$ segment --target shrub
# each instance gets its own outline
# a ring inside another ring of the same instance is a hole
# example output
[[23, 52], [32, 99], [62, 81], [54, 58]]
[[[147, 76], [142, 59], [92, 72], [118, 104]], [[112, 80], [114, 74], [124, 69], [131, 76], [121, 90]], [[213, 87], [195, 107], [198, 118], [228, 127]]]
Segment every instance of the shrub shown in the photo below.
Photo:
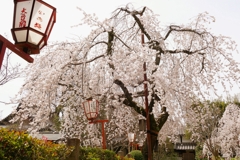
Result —
[[105, 149], [104, 151], [104, 149], [96, 148], [92, 148], [82, 147], [81, 149], [80, 147], [79, 159], [82, 160], [118, 160], [117, 156], [116, 156], [115, 152]]
[[70, 154], [72, 152], [73, 148], [66, 147], [65, 145], [55, 144], [34, 138], [33, 138], [24, 132], [4, 129], [0, 129], [0, 159], [3, 160], [47, 160], [51, 159], [52, 160], [63, 160], [67, 158]]
[[141, 151], [139, 150], [134, 150], [130, 152], [130, 155], [136, 160], [144, 160], [144, 158]]

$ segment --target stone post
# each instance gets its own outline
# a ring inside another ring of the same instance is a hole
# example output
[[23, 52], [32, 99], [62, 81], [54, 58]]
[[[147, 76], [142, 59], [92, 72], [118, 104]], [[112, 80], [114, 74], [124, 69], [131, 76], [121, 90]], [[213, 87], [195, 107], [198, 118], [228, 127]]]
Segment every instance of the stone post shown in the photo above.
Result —
[[75, 147], [73, 151], [70, 155], [67, 160], [79, 160], [79, 152], [80, 144], [80, 140], [76, 138], [68, 138], [67, 141], [67, 146], [71, 146]]

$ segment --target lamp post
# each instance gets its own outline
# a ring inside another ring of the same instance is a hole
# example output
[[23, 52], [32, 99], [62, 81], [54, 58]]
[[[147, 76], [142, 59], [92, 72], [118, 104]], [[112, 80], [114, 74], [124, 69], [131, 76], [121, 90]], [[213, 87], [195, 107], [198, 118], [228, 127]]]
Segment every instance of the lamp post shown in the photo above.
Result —
[[42, 48], [46, 45], [54, 24], [56, 21], [56, 8], [53, 7], [45, 2], [41, 0], [14, 0], [13, 26], [11, 30], [12, 34], [15, 44], [13, 44], [4, 37], [0, 35], [0, 68], [1, 70], [2, 63], [4, 56], [6, 48], [10, 49], [12, 51], [27, 61], [27, 62], [32, 63], [33, 59], [29, 54], [38, 54]]
[[86, 99], [88, 100], [82, 103], [84, 110], [84, 112], [86, 116], [89, 121], [90, 124], [95, 123], [93, 124], [97, 123], [101, 123], [102, 129], [101, 128], [102, 132], [102, 148], [105, 149], [106, 149], [106, 141], [104, 127], [104, 123], [109, 121], [107, 120], [97, 120], [96, 118], [98, 117], [99, 109], [99, 102], [97, 100], [90, 98], [88, 99]]

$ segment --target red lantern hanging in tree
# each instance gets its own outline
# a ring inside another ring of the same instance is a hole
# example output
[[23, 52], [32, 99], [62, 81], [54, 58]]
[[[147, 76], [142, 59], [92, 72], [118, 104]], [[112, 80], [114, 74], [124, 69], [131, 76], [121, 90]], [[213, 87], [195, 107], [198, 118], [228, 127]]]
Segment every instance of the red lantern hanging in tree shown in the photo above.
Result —
[[99, 112], [99, 103], [98, 101], [94, 99], [89, 99], [91, 100], [88, 100], [84, 102], [83, 103], [84, 112], [87, 118], [90, 122], [90, 123], [94, 121], [97, 117]]
[[99, 108], [99, 101], [95, 100], [96, 99], [88, 98], [90, 99], [86, 99], [88, 100], [82, 103], [84, 110], [84, 112], [86, 116], [89, 121], [89, 123], [101, 123], [102, 129], [101, 128], [102, 132], [102, 148], [105, 149], [106, 149], [106, 137], [104, 127], [104, 123], [108, 122], [108, 120], [96, 120], [97, 116], [98, 118]]

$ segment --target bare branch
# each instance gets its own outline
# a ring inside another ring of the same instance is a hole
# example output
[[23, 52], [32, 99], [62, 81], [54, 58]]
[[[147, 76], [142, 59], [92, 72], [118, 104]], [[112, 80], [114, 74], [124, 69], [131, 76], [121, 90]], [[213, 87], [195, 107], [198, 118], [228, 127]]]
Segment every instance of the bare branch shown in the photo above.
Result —
[[95, 60], [105, 56], [104, 53], [103, 55], [99, 55], [99, 56], [93, 58], [93, 59], [87, 61], [81, 62], [77, 62], [79, 63], [75, 62], [77, 63], [68, 63], [68, 65], [79, 65], [87, 63], [91, 63], [91, 62], [95, 61]]
[[126, 8], [120, 8], [121, 11], [124, 11], [131, 15], [134, 19], [140, 28], [142, 32], [148, 39], [150, 42], [151, 38], [149, 34], [148, 34], [140, 20], [137, 16], [138, 15], [142, 16], [144, 12], [146, 9], [146, 7], [144, 7], [141, 12], [134, 10], [135, 11], [130, 11]]
[[165, 50], [165, 53], [175, 54], [180, 53], [185, 53], [189, 55], [195, 54], [196, 53], [202, 55], [206, 54], [204, 53], [200, 52], [204, 50], [208, 48], [206, 47], [198, 50], [196, 50], [192, 51], [184, 49], [169, 50]]
[[177, 32], [191, 32], [200, 36], [205, 35], [203, 34], [207, 34], [207, 32], [203, 32], [201, 33], [195, 30], [187, 28], [181, 28], [180, 26], [172, 25], [170, 27], [169, 25], [169, 30], [165, 36], [163, 40], [165, 40], [169, 37], [170, 33], [174, 31]]
[[125, 86], [123, 82], [117, 79], [113, 81], [115, 82], [114, 83], [118, 85], [122, 90], [124, 93], [125, 98], [126, 98], [123, 102], [124, 104], [133, 108], [137, 113], [141, 114], [146, 117], [146, 114], [144, 110], [139, 107], [138, 107], [137, 103], [133, 101], [132, 95], [130, 94], [128, 90]]

